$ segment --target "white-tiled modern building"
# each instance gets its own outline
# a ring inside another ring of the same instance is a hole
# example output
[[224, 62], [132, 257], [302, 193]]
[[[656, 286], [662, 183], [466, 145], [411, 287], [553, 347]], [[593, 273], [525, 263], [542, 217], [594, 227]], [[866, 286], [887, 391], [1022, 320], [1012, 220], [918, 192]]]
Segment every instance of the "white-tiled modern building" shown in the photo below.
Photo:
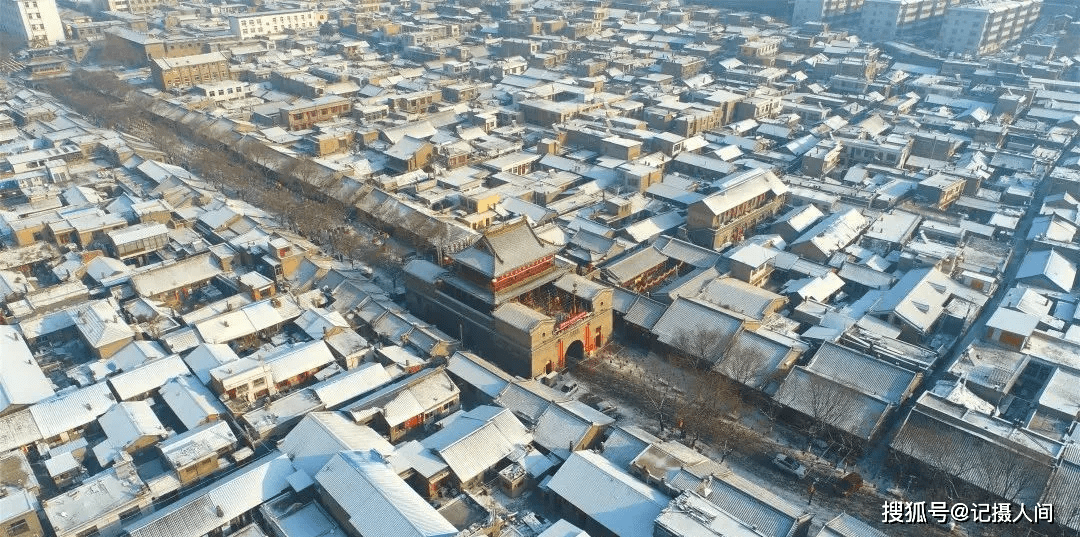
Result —
[[53, 45], [64, 40], [64, 33], [55, 0], [0, 0], [0, 32], [13, 35], [25, 41], [29, 47], [44, 47]]
[[1042, 4], [1042, 0], [1010, 0], [981, 4], [969, 4], [950, 8], [946, 13], [941, 32], [941, 45], [944, 50], [980, 55], [993, 53], [1017, 41], [1038, 19]]
[[242, 39], [285, 33], [289, 31], [308, 31], [317, 29], [325, 19], [325, 14], [312, 10], [281, 10], [234, 16], [229, 18], [231, 32]]
[[935, 35], [943, 22], [947, 8], [959, 4], [961, 0], [865, 0], [860, 21], [859, 30], [862, 35], [869, 39], [881, 41], [925, 33]]
[[795, 0], [792, 18], [792, 23], [797, 25], [809, 22], [826, 22], [832, 24], [845, 25], [858, 21], [858, 16], [864, 4], [864, 0]]

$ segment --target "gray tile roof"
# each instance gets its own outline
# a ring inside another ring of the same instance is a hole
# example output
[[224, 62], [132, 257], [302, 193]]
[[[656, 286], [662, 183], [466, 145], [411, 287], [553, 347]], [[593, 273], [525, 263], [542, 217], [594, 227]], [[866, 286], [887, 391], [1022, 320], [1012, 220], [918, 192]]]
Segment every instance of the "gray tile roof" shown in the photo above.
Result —
[[526, 220], [522, 218], [487, 230], [478, 242], [468, 248], [453, 255], [455, 261], [492, 278], [499, 277], [516, 268], [555, 253], [559, 248], [544, 242], [536, 236]]
[[316, 411], [305, 415], [300, 421], [278, 444], [279, 449], [291, 458], [296, 469], [303, 471], [313, 476], [326, 464], [335, 453], [345, 450], [374, 450], [384, 455], [391, 455], [395, 447], [368, 426], [356, 424], [339, 412]]
[[1080, 445], [1074, 444], [1066, 447], [1061, 460], [1061, 464], [1054, 470], [1041, 499], [1043, 503], [1053, 504], [1058, 523], [1075, 530], [1080, 530]]
[[762, 389], [783, 362], [793, 351], [800, 352], [805, 348], [801, 346], [796, 347], [752, 331], [741, 331], [731, 347], [731, 352], [726, 353], [722, 359], [714, 365], [713, 370], [755, 389]]
[[1046, 250], [1030, 253], [1024, 258], [1016, 275], [1016, 279], [1042, 278], [1057, 290], [1068, 292], [1072, 290], [1076, 279], [1077, 271], [1076, 265], [1054, 250]]
[[[707, 474], [713, 477], [706, 498], [713, 504], [748, 525], [755, 527], [760, 534], [767, 537], [788, 537], [799, 534], [799, 529], [809, 520], [809, 512], [802, 507], [784, 499], [767, 489], [734, 473], [728, 467], [713, 464]], [[697, 490], [701, 485], [706, 474], [684, 470], [674, 476], [669, 482], [673, 488], [680, 490]]]
[[822, 376], [889, 402], [898, 403], [915, 379], [915, 373], [856, 351], [827, 341], [821, 346], [807, 366], [808, 369]]
[[610, 288], [605, 285], [572, 273], [567, 273], [553, 283], [556, 287], [568, 293], [575, 294], [579, 297], [593, 302], [601, 293]]
[[643, 296], [640, 296], [630, 307], [628, 311], [624, 314], [624, 321], [629, 324], [643, 328], [647, 330], [652, 330], [656, 323], [668, 308], [662, 303]]
[[343, 408], [342, 410], [355, 416], [369, 409], [376, 409], [382, 412], [387, 423], [392, 427], [396, 426], [415, 416], [441, 405], [445, 402], [454, 398], [460, 393], [457, 387], [441, 367], [424, 370], [385, 386], [354, 403]]
[[791, 251], [797, 251], [800, 245], [807, 243], [811, 244], [826, 257], [849, 244], [864, 230], [867, 224], [866, 219], [858, 209], [850, 208], [832, 214], [819, 222], [791, 243]]
[[610, 433], [602, 445], [601, 455], [621, 469], [628, 469], [631, 462], [637, 457], [652, 443], [659, 443], [659, 439], [635, 426], [617, 426], [612, 428]]
[[1015, 426], [1009, 422], [973, 411], [928, 392], [921, 396], [890, 445], [892, 449], [944, 471], [993, 494], [1033, 505], [1046, 488], [1051, 472], [1051, 467], [1062, 451], [1062, 444]]
[[89, 424], [107, 411], [116, 401], [106, 382], [99, 383], [73, 391], [60, 394], [31, 406], [29, 410], [43, 439], [47, 439]]
[[356, 368], [329, 378], [312, 386], [314, 393], [327, 408], [335, 408], [354, 398], [359, 397], [389, 383], [392, 379], [382, 364], [376, 363], [365, 363]]
[[723, 339], [734, 335], [742, 328], [742, 321], [734, 316], [727, 314], [696, 301], [680, 297], [671, 304], [653, 327], [652, 331], [661, 343], [678, 347], [682, 345], [680, 340], [687, 335], [691, 336], [699, 331], [703, 333], [715, 333], [718, 339]]
[[400, 537], [453, 537], [458, 532], [450, 523], [401, 479], [389, 464], [375, 452], [347, 451], [335, 455], [315, 477], [316, 481], [341, 507], [355, 531], [363, 535], [392, 535]]
[[288, 488], [288, 478], [295, 470], [288, 457], [278, 451], [274, 451], [233, 474], [214, 482], [210, 486], [150, 514], [134, 520], [123, 527], [131, 537], [176, 537], [205, 534], [219, 528], [229, 521], [251, 510]]
[[720, 254], [710, 249], [701, 247], [685, 241], [666, 236], [662, 236], [656, 241], [655, 246], [660, 252], [669, 257], [699, 268], [714, 266], [720, 259]]
[[510, 383], [496, 396], [495, 403], [510, 409], [519, 417], [529, 423], [535, 423], [544, 411], [552, 402], [569, 400], [565, 395], [546, 386], [534, 380], [523, 380]]
[[[719, 215], [730, 209], [737, 207], [746, 201], [771, 191], [775, 196], [780, 196], [787, 192], [787, 187], [773, 172], [761, 169], [752, 169], [726, 177], [719, 191], [706, 197], [694, 206], [701, 204], [713, 215]], [[681, 158], [683, 154], [675, 159]]]
[[582, 419], [556, 404], [548, 406], [538, 419], [533, 432], [535, 436], [536, 443], [562, 459], [568, 458], [571, 450], [576, 448], [592, 427], [591, 423]]
[[501, 305], [493, 311], [492, 316], [496, 319], [524, 332], [530, 333], [543, 323], [547, 322], [554, 323], [554, 319], [546, 315], [519, 303], [511, 302]]
[[514, 380], [513, 376], [506, 373], [496, 366], [474, 354], [463, 352], [457, 352], [448, 359], [447, 371], [485, 394], [493, 399], [510, 383]]
[[653, 521], [667, 505], [669, 500], [665, 495], [618, 468], [598, 454], [586, 450], [573, 453], [548, 483], [550, 490], [613, 533], [622, 537], [652, 537]]
[[871, 526], [865, 522], [845, 513], [841, 514], [829, 521], [821, 530], [816, 537], [888, 537], [887, 534]]
[[606, 264], [602, 270], [613, 282], [622, 284], [634, 279], [649, 270], [666, 263], [670, 259], [656, 248], [651, 246], [620, 257], [613, 262]]
[[517, 449], [529, 444], [534, 438], [509, 409], [493, 406], [480, 406], [468, 412], [459, 412], [443, 421], [443, 428], [420, 442], [441, 456], [461, 482], [468, 482], [494, 466]]
[[778, 403], [809, 417], [851, 434], [857, 438], [868, 439], [874, 434], [889, 406], [885, 401], [865, 394], [819, 375], [800, 366], [793, 369], [773, 397]]
[[779, 301], [784, 301], [783, 297], [760, 287], [754, 286], [737, 279], [728, 277], [717, 279], [707, 283], [701, 292], [700, 298], [709, 302], [754, 319], [762, 320], [771, 307]]
[[168, 357], [148, 362], [134, 369], [109, 378], [108, 383], [121, 400], [129, 400], [141, 394], [158, 389], [173, 378], [192, 373], [184, 362], [177, 354]]

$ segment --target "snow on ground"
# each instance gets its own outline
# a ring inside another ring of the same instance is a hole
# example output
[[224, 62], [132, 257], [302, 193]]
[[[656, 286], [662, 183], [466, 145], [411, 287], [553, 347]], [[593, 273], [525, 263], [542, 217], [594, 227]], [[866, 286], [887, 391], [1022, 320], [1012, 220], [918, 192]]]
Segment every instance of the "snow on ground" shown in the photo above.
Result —
[[[810, 535], [814, 535], [824, 524], [841, 513], [846, 512], [875, 525], [880, 522], [883, 501], [892, 499], [881, 494], [889, 483], [884, 472], [867, 472], [863, 469], [838, 468], [834, 462], [805, 451], [807, 443], [805, 436], [772, 419], [758, 408], [752, 406], [741, 416], [741, 424], [761, 435], [764, 447], [752, 456], [734, 452], [725, 457], [712, 446], [699, 441], [695, 448], [715, 460], [722, 460], [737, 474], [773, 492], [796, 505], [805, 506], [814, 515]], [[782, 473], [770, 464], [771, 455], [781, 450], [801, 460], [809, 468], [812, 477], [841, 476], [854, 469], [862, 475], [877, 476], [875, 480], [867, 480], [862, 490], [847, 498], [836, 496], [821, 483], [814, 495], [812, 503], [808, 503], [810, 479], [799, 480]], [[591, 383], [570, 371], [560, 377], [559, 387], [574, 386], [570, 394], [578, 398], [588, 391], [618, 403], [617, 423], [621, 425], [635, 425], [659, 437], [680, 440], [677, 433], [668, 430], [661, 434], [656, 418], [630, 401], [622, 400], [611, 390]], [[654, 353], [631, 347], [625, 347], [596, 359], [603, 360], [615, 371], [630, 378], [650, 379], [663, 383], [682, 377], [675, 367]], [[943, 528], [927, 525], [891, 526], [886, 530], [889, 535], [908, 536], [947, 535]], [[951, 535], [978, 535], [958, 527]]]

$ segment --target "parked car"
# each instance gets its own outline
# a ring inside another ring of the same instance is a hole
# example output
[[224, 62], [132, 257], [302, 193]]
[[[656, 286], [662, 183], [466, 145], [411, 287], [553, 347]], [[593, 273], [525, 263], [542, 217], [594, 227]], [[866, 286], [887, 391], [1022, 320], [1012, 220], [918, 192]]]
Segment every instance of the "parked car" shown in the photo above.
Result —
[[806, 467], [795, 458], [783, 453], [777, 453], [772, 460], [772, 461], [775, 466], [786, 473], [793, 475], [798, 478], [804, 478], [806, 475]]

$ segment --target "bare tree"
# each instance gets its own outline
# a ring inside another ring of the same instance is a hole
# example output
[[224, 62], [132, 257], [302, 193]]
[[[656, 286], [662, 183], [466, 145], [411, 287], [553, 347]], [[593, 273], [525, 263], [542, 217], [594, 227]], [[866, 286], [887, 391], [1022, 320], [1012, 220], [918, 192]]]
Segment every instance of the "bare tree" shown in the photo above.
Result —
[[672, 345], [680, 356], [691, 359], [693, 369], [710, 367], [721, 358], [736, 336], [737, 332], [729, 333], [716, 328], [704, 325], [695, 326], [681, 329], [674, 335]]
[[[145, 123], [145, 129], [149, 132], [152, 143], [162, 150], [165, 150], [168, 155], [176, 155], [181, 154], [181, 149], [185, 144], [184, 140], [178, 135], [174, 129], [170, 129], [150, 123]], [[201, 157], [207, 151], [202, 151], [196, 156]], [[198, 158], [193, 158], [192, 161], [198, 161]], [[186, 162], [182, 164], [192, 164]]]
[[699, 440], [713, 440], [725, 434], [728, 428], [725, 418], [737, 419], [742, 410], [742, 401], [737, 389], [727, 379], [711, 371], [683, 367], [684, 388], [681, 393], [677, 392], [674, 404], [679, 427], [690, 441], [690, 447], [694, 447]]
[[246, 138], [240, 145], [238, 150], [239, 154], [252, 163], [261, 168], [268, 169], [273, 169], [275, 163], [279, 161], [281, 157], [279, 153], [259, 141], [252, 138]]
[[424, 248], [425, 234], [429, 232], [431, 228], [430, 218], [426, 215], [418, 211], [409, 213], [398, 225], [408, 233], [410, 241], [413, 247], [420, 248]]
[[718, 462], [724, 462], [728, 456], [737, 450], [741, 450], [745, 453], [754, 453], [757, 449], [760, 439], [757, 434], [737, 422], [725, 423], [720, 433], [711, 439], [712, 446], [720, 453], [720, 458]]
[[441, 265], [442, 259], [448, 252], [452, 242], [452, 235], [449, 227], [446, 223], [440, 222], [438, 226], [428, 238], [429, 241], [435, 249], [436, 261]]
[[634, 374], [627, 374], [611, 364], [623, 362], [626, 358], [617, 346], [607, 346], [601, 352], [599, 359], [580, 361], [574, 373], [593, 385], [612, 392], [617, 397], [625, 399], [633, 405], [641, 408], [644, 414], [656, 420], [658, 429], [662, 432], [669, 428], [670, 421], [673, 417], [677, 394], [676, 390], [666, 379], [648, 378]]
[[768, 380], [773, 372], [768, 361], [768, 356], [760, 349], [751, 345], [745, 337], [739, 337], [724, 351], [720, 360], [716, 363], [715, 370], [735, 382], [750, 389], [761, 389]]
[[898, 436], [892, 445], [894, 449], [909, 456], [932, 469], [931, 474], [926, 480], [932, 487], [937, 488], [943, 497], [954, 499], [962, 497], [961, 485], [955, 480], [974, 484], [978, 479], [979, 472], [984, 471], [984, 462], [981, 457], [971, 455], [977, 451], [973, 440], [967, 436], [959, 436], [909, 422], [905, 427], [913, 427]]
[[13, 35], [5, 33], [0, 33], [0, 62], [5, 62], [11, 58], [12, 54], [23, 47], [22, 41]]
[[104, 65], [118, 65], [135, 66], [144, 65], [146, 61], [146, 57], [126, 47], [113, 47], [103, 46], [101, 47], [95, 47], [97, 61]]
[[77, 83], [88, 89], [117, 97], [123, 98], [132, 90], [131, 86], [121, 80], [111, 71], [78, 69], [72, 73], [72, 78]]
[[384, 246], [380, 254], [376, 259], [376, 265], [382, 274], [386, 276], [390, 279], [391, 291], [396, 292], [399, 285], [401, 284], [405, 274], [405, 261]]
[[642, 382], [642, 378], [634, 379], [634, 390], [649, 411], [655, 418], [660, 431], [664, 431], [668, 423], [667, 419], [673, 412], [673, 408], [676, 404], [676, 392], [669, 384], [662, 382]]
[[280, 171], [281, 175], [296, 182], [297, 186], [304, 197], [309, 198], [315, 197], [320, 192], [320, 188], [325, 185], [323, 180], [325, 173], [321, 166], [309, 158], [295, 158]]
[[708, 326], [698, 326], [682, 330], [676, 336], [673, 346], [678, 350], [668, 356], [668, 360], [674, 367], [670, 375], [675, 387], [672, 404], [678, 427], [688, 439], [692, 448], [700, 440], [714, 440], [725, 435], [729, 426], [727, 420], [738, 421], [745, 406], [738, 386], [723, 376], [711, 370], [710, 366], [724, 355], [735, 335]]
[[1050, 469], [1036, 461], [1020, 455], [1015, 455], [1007, 458], [1003, 457], [996, 451], [980, 458], [984, 465], [982, 469], [986, 472], [988, 491], [1014, 503], [1020, 503], [1026, 499], [1038, 496], [1045, 487]]
[[222, 186], [231, 183], [236, 183], [244, 179], [239, 175], [242, 168], [234, 164], [228, 154], [223, 151], [204, 150], [199, 152], [197, 158], [192, 162], [192, 166], [201, 176], [215, 185]]
[[802, 393], [792, 394], [800, 400], [800, 411], [804, 412], [810, 419], [807, 429], [809, 440], [811, 444], [816, 440], [823, 439], [833, 443], [846, 441], [844, 423], [860, 409], [860, 403], [849, 389], [826, 381], [804, 372], [802, 377], [803, 381], [793, 388]]

